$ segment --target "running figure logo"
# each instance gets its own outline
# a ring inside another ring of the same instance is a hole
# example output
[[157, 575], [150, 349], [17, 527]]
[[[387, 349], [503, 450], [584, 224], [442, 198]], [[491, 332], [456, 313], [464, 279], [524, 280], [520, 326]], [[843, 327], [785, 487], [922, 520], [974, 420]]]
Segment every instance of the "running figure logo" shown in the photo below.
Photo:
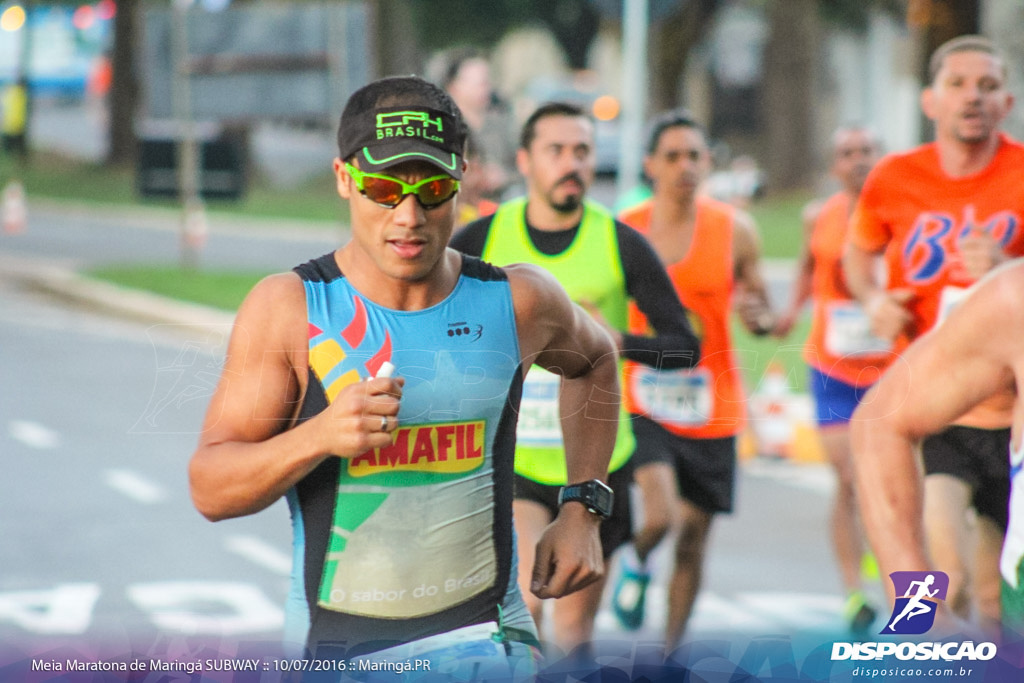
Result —
[[933, 625], [938, 602], [946, 598], [949, 580], [945, 573], [937, 571], [920, 572], [916, 571], [890, 573], [897, 596], [891, 617], [881, 634], [917, 635], [927, 632]]

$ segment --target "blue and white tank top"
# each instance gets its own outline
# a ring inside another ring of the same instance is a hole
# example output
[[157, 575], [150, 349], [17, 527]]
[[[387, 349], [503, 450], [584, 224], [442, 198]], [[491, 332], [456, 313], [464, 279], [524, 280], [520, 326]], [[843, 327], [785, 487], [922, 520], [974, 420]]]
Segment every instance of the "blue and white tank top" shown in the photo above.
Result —
[[347, 385], [373, 377], [386, 360], [405, 381], [393, 445], [349, 458], [327, 458], [289, 493], [299, 570], [293, 574], [293, 595], [301, 590], [309, 623], [308, 647], [336, 645], [351, 653], [379, 648], [498, 618], [498, 609], [515, 578], [509, 570], [512, 563], [511, 479], [515, 438], [515, 422], [521, 390], [520, 358], [510, 286], [503, 270], [471, 257], [464, 257], [460, 277], [451, 294], [435, 306], [419, 311], [392, 310], [377, 305], [355, 290], [338, 268], [333, 252], [296, 268], [306, 291], [309, 344], [308, 386], [299, 421], [318, 415]]

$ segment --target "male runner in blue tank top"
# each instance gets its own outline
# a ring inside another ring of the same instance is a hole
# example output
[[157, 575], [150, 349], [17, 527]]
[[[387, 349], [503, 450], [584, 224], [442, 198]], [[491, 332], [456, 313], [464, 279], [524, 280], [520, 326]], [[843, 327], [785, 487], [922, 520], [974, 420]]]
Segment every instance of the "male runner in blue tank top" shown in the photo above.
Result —
[[598, 580], [604, 572], [597, 527], [612, 505], [603, 483], [616, 431], [619, 402], [614, 347], [609, 335], [569, 298], [553, 278], [534, 266], [496, 267], [449, 249], [466, 132], [459, 110], [443, 91], [416, 77], [377, 80], [352, 95], [341, 117], [334, 168], [338, 192], [350, 207], [352, 239], [335, 251], [256, 285], [239, 310], [221, 376], [189, 469], [193, 500], [199, 511], [212, 521], [254, 514], [286, 495], [293, 516], [295, 561], [285, 629], [314, 655], [349, 663], [362, 654], [399, 665], [437, 653], [435, 660], [497, 679], [531, 673], [536, 632], [517, 585], [512, 519], [512, 463], [516, 417], [523, 379], [532, 363], [563, 376], [562, 407], [569, 482], [560, 512], [539, 543], [530, 590], [542, 597], [561, 597]]

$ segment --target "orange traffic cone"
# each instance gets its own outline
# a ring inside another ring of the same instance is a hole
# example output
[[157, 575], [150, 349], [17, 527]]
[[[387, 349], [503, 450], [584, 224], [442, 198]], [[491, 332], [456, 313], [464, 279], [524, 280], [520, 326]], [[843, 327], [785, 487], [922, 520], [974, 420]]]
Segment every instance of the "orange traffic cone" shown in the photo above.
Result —
[[778, 362], [771, 362], [752, 401], [752, 416], [760, 447], [760, 455], [779, 458], [790, 457], [794, 434], [791, 406], [793, 397], [783, 368]]
[[27, 209], [24, 188], [21, 182], [15, 180], [8, 183], [4, 189], [2, 196], [2, 207], [0, 207], [0, 214], [2, 214], [3, 229], [6, 234], [16, 234], [24, 232], [27, 224]]

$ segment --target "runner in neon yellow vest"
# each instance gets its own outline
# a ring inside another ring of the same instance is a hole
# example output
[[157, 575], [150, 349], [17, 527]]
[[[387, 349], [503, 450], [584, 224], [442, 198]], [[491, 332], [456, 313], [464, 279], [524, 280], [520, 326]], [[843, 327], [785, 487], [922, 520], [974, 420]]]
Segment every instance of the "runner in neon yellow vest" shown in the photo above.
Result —
[[[584, 198], [594, 175], [594, 125], [580, 109], [567, 103], [549, 103], [533, 113], [524, 126], [516, 163], [527, 184], [527, 197], [502, 204], [494, 215], [472, 222], [451, 241], [453, 247], [497, 264], [524, 262], [542, 266], [558, 280], [576, 302], [603, 324], [616, 343], [620, 358], [664, 368], [692, 367], [698, 361], [699, 343], [689, 325], [686, 314], [656, 254], [642, 236], [616, 220], [604, 208]], [[518, 417], [514, 513], [521, 566], [530, 566], [535, 542], [558, 510], [561, 485], [580, 483], [566, 480], [561, 432], [557, 414], [560, 380], [533, 367], [526, 378]], [[632, 535], [629, 508], [630, 468], [626, 466], [635, 446], [628, 415], [622, 411], [607, 482], [616, 493], [611, 517], [601, 523], [602, 550], [606, 559]], [[590, 642], [604, 580], [555, 602], [553, 641], [565, 652]], [[625, 333], [629, 299], [648, 315], [655, 336], [636, 336]], [[530, 576], [520, 571], [520, 587], [535, 619], [540, 621], [542, 603], [531, 593]]]
[[[555, 276], [576, 303], [592, 303], [614, 329], [626, 329], [628, 300], [615, 232], [614, 218], [604, 208], [592, 202], [586, 202], [582, 222], [576, 237], [565, 252], [550, 257], [538, 250], [530, 240], [525, 221], [526, 200], [524, 198], [503, 204], [494, 216], [489, 237], [482, 254], [483, 259], [499, 266], [519, 262], [525, 262], [542, 266]], [[557, 401], [545, 390], [558, 380], [550, 373], [534, 367], [526, 379], [517, 434], [515, 470], [518, 474], [543, 484], [562, 485], [568, 484], [558, 419]], [[620, 407], [621, 420], [609, 470], [613, 473], [626, 463], [635, 447], [632, 431], [627, 424], [628, 413]]]

